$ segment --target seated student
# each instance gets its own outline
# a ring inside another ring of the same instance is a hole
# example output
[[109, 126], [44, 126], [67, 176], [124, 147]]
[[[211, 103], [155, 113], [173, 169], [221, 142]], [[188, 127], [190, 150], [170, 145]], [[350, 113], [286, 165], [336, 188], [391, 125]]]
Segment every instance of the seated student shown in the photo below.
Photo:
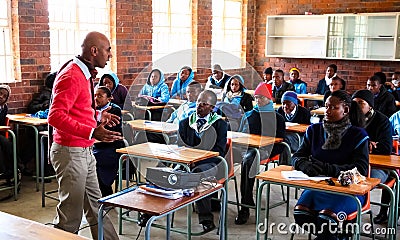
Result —
[[382, 113], [388, 117], [390, 117], [396, 110], [395, 100], [392, 94], [388, 92], [381, 82], [381, 78], [377, 75], [373, 75], [368, 79], [367, 84], [367, 89], [373, 93], [374, 97], [374, 109]]
[[[0, 179], [6, 179], [8, 184], [12, 184], [13, 174], [13, 159], [12, 144], [5, 136], [0, 133]], [[6, 126], [6, 117], [8, 112], [8, 108], [7, 104], [11, 91], [10, 87], [7, 85], [0, 85], [0, 126]]]
[[270, 84], [274, 83], [272, 81], [272, 77], [273, 71], [271, 67], [267, 67], [269, 68], [265, 68], [263, 72], [263, 79], [264, 83]]
[[124, 85], [120, 84], [120, 80], [119, 79], [115, 73], [111, 71], [108, 71], [110, 72], [104, 74], [100, 79], [98, 86], [106, 86], [111, 91], [112, 95], [112, 103], [116, 104], [117, 105], [122, 109], [129, 110], [127, 111], [132, 111], [133, 109], [131, 97], [129, 93], [127, 88]]
[[176, 79], [173, 82], [171, 90], [171, 97], [174, 98], [186, 100], [185, 91], [186, 93], [186, 88], [190, 82], [194, 81], [194, 73], [191, 67], [187, 66], [183, 66], [185, 67], [182, 67], [177, 75]]
[[[302, 144], [297, 152], [292, 157], [292, 163], [296, 170], [300, 170], [310, 176], [324, 175], [330, 177], [337, 178], [341, 171], [351, 170], [355, 167], [364, 176], [368, 175], [369, 158], [368, 141], [368, 136], [365, 130], [358, 126], [363, 126], [363, 115], [357, 103], [351, 100], [351, 98], [344, 90], [339, 90], [332, 93], [325, 103], [326, 111], [323, 123], [312, 124], [307, 130]], [[294, 210], [294, 219], [297, 224], [304, 227], [311, 224], [316, 225], [316, 230], [317, 239], [337, 239], [336, 228], [338, 224], [337, 213], [342, 212], [349, 214], [357, 210], [357, 205], [352, 197], [310, 190], [304, 190]], [[364, 205], [365, 196], [356, 196], [360, 201]]]
[[273, 102], [278, 103], [276, 104], [281, 104], [281, 99], [284, 92], [289, 91], [294, 91], [294, 86], [289, 82], [284, 81], [284, 72], [281, 70], [279, 69], [274, 71], [272, 77], [273, 81], [273, 85], [272, 92]]
[[[283, 94], [282, 99], [282, 106], [278, 108], [277, 112], [285, 117], [285, 122], [289, 122], [302, 124], [306, 124], [310, 125], [310, 121], [311, 115], [309, 110], [299, 105], [298, 104], [297, 94], [292, 91], [288, 91]], [[291, 148], [291, 151], [294, 152], [299, 148], [301, 142], [299, 142], [298, 135], [295, 133], [287, 132], [285, 136], [285, 142], [287, 142]]]
[[[37, 96], [35, 93], [35, 96], [29, 104], [28, 107], [28, 113], [33, 117], [44, 119], [47, 119], [49, 110], [49, 106], [51, 97], [51, 93], [56, 76], [57, 72], [52, 73], [48, 74], [45, 80], [45, 84], [43, 88]], [[24, 151], [19, 151], [19, 156], [23, 165], [21, 168], [25, 175], [32, 175], [31, 170], [26, 166], [34, 159], [35, 153], [35, 142], [31, 140], [35, 138], [35, 133], [33, 128], [27, 127], [23, 127], [23, 129], [20, 129], [20, 133], [18, 137], [20, 146], [24, 146]], [[45, 161], [45, 176], [49, 176], [54, 175], [54, 169], [48, 161]], [[37, 127], [38, 132], [47, 130], [47, 125], [43, 125]], [[44, 152], [47, 153], [47, 143], [44, 147]], [[52, 179], [46, 179], [46, 182], [50, 182]]]
[[326, 100], [329, 96], [330, 96], [332, 92], [339, 90], [345, 90], [346, 88], [346, 82], [342, 79], [337, 77], [333, 77], [331, 80], [331, 83], [329, 85], [329, 89], [324, 95], [324, 104]]
[[[374, 97], [372, 93], [368, 90], [359, 90], [354, 93], [352, 97], [353, 101], [357, 102], [361, 109], [365, 117], [365, 129], [369, 137], [369, 149], [370, 153], [374, 154], [385, 155], [390, 155], [392, 150], [392, 132], [389, 120], [386, 116], [378, 111], [374, 111]], [[385, 170], [375, 168], [371, 168], [370, 178], [379, 178], [382, 183], [386, 182], [389, 173]], [[374, 223], [381, 223], [387, 220], [387, 208], [381, 207], [381, 211], [374, 219]], [[382, 198], [386, 198], [384, 196], [386, 191], [382, 191]]]
[[[113, 142], [99, 142], [95, 143], [93, 149], [93, 153], [96, 159], [96, 168], [99, 185], [101, 192], [103, 197], [113, 194], [112, 186], [117, 174], [120, 154], [116, 152], [116, 150], [125, 146], [123, 140], [118, 140]], [[96, 110], [101, 112], [109, 108], [108, 112], [117, 116], [121, 118], [121, 110], [119, 106], [111, 102], [112, 97], [111, 92], [106, 86], [101, 86], [96, 89], [95, 96]], [[106, 129], [113, 131], [122, 133], [122, 122], [113, 127], [105, 126]]]
[[[182, 145], [204, 150], [218, 151], [220, 156], [225, 156], [225, 151], [227, 140], [227, 126], [226, 122], [220, 116], [212, 111], [217, 101], [217, 97], [215, 93], [210, 90], [204, 90], [198, 97], [196, 105], [196, 111], [194, 112], [186, 118], [179, 122], [178, 137], [178, 145]], [[199, 222], [202, 226], [204, 232], [212, 231], [215, 227], [212, 214], [211, 197], [208, 197], [196, 202], [198, 214]], [[203, 178], [210, 177], [215, 177], [219, 176], [219, 170], [220, 160], [217, 158], [210, 158], [201, 161], [192, 166], [192, 172], [199, 173], [203, 173]], [[145, 226], [150, 216], [149, 214], [141, 214], [138, 223], [139, 226]]]
[[385, 82], [385, 85], [388, 91], [392, 93], [396, 101], [400, 101], [400, 72], [394, 72], [392, 76], [392, 77], [391, 81], [389, 81]]
[[[202, 90], [202, 87], [200, 83], [196, 81], [192, 81], [188, 86], [186, 90], [186, 96], [188, 101], [184, 103], [177, 109], [172, 113], [170, 117], [166, 122], [169, 123], [179, 124], [180, 121], [190, 116], [194, 112], [196, 111], [196, 102], [198, 97]], [[135, 143], [141, 143], [146, 141], [160, 143], [165, 143], [165, 139], [162, 135], [158, 133], [145, 132], [141, 132], [136, 136]], [[177, 139], [171, 135], [170, 139], [170, 143], [175, 143]]]
[[198, 97], [202, 90], [202, 87], [200, 83], [196, 81], [192, 81], [188, 86], [186, 90], [186, 96], [188, 100], [188, 101], [179, 106], [179, 108], [174, 111], [166, 122], [168, 123], [172, 123], [177, 124], [182, 120], [186, 118], [194, 112], [196, 111], [196, 102]]
[[[238, 131], [241, 132], [259, 135], [281, 138], [285, 138], [285, 120], [280, 114], [275, 112], [273, 106], [271, 85], [261, 82], [255, 90], [255, 95], [256, 105], [253, 110], [248, 112], [243, 117]], [[241, 163], [241, 180], [240, 185], [241, 199], [241, 203], [251, 206], [256, 206], [253, 197], [253, 189], [255, 181], [256, 170], [259, 166], [253, 166], [254, 160], [256, 157], [256, 149], [252, 148], [244, 149], [236, 148], [234, 155], [235, 158], [239, 158]], [[289, 164], [290, 153], [283, 153], [284, 149], [282, 145], [270, 145], [259, 149], [261, 159], [265, 159], [271, 157], [281, 154], [279, 164]], [[240, 225], [245, 224], [248, 220], [250, 215], [248, 207], [242, 207], [238, 215], [235, 219], [235, 224]]]
[[224, 89], [225, 86], [230, 77], [232, 77], [224, 72], [219, 64], [214, 64], [212, 67], [212, 75], [208, 77], [208, 79], [205, 86], [205, 89], [214, 88], [220, 89]]
[[300, 79], [300, 70], [294, 67], [290, 69], [290, 82], [294, 87], [296, 93], [299, 94], [306, 94], [307, 92], [307, 83], [306, 83]]
[[[212, 111], [217, 101], [215, 93], [209, 90], [205, 90], [198, 96], [197, 103], [196, 112], [192, 113], [189, 117], [179, 122], [179, 127], [178, 144], [193, 147], [198, 149], [209, 150], [219, 152], [219, 156], [225, 156], [225, 151], [227, 140], [227, 125], [225, 121], [220, 118], [222, 117]], [[196, 201], [197, 206], [199, 221], [202, 225], [205, 232], [209, 232], [215, 228], [211, 211], [211, 197], [206, 198], [197, 202]], [[211, 158], [196, 163], [192, 169], [192, 172], [204, 172], [205, 177], [212, 176], [216, 176], [218, 171], [219, 159], [215, 158]]]
[[165, 82], [164, 75], [159, 69], [153, 69], [150, 73], [147, 80], [145, 85], [143, 87], [139, 93], [139, 96], [149, 96], [154, 98], [161, 102], [167, 103], [169, 101], [170, 97], [168, 86]]
[[49, 107], [51, 97], [51, 93], [56, 76], [57, 72], [53, 72], [49, 74], [48, 74], [45, 80], [45, 85], [38, 96], [32, 99], [28, 106], [28, 113], [33, 114], [37, 113], [39, 111], [44, 111], [50, 108]]
[[233, 75], [228, 81], [226, 87], [225, 92], [223, 96], [222, 101], [223, 102], [240, 106], [243, 110], [245, 112], [249, 111], [253, 109], [253, 103], [252, 105], [253, 98], [251, 95], [245, 92], [244, 81], [243, 77], [240, 75]]
[[338, 77], [337, 74], [337, 66], [334, 64], [329, 64], [327, 68], [325, 77], [323, 79], [319, 80], [316, 91], [316, 94], [324, 95], [329, 89], [329, 86], [331, 82], [334, 77]]

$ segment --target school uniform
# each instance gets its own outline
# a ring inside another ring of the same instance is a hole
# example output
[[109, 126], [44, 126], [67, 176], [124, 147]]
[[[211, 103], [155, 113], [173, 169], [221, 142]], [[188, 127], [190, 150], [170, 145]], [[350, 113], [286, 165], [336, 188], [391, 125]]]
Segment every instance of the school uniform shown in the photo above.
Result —
[[[200, 128], [198, 122], [199, 118], [195, 112], [187, 118], [179, 122], [179, 126], [178, 145], [184, 145], [196, 148], [197, 149], [207, 150], [219, 152], [220, 156], [224, 157], [227, 140], [227, 124], [220, 116], [215, 113], [211, 113], [204, 118], [205, 122]], [[203, 172], [205, 176], [219, 176], [218, 166], [220, 165], [220, 160], [217, 158], [209, 158], [196, 163], [192, 169], [193, 172]], [[199, 223], [201, 224], [205, 221], [213, 220], [213, 215], [211, 212], [211, 197], [208, 197], [196, 202], [199, 215]]]
[[[352, 170], [355, 166], [362, 176], [368, 176], [369, 157], [368, 144], [368, 136], [365, 130], [351, 125], [342, 133], [341, 143], [337, 149], [324, 149], [323, 146], [327, 138], [327, 133], [324, 129], [322, 123], [318, 123], [310, 126], [307, 130], [302, 144], [299, 149], [292, 157], [293, 166], [297, 169], [296, 162], [302, 159], [311, 157], [319, 161], [330, 164], [326, 174], [327, 176], [337, 178], [341, 171]], [[351, 197], [329, 193], [325, 193], [311, 190], [305, 190], [299, 199], [296, 205], [301, 205], [307, 207], [312, 210], [319, 211], [327, 209], [335, 213], [342, 211], [348, 214], [357, 210], [357, 205]], [[365, 200], [365, 196], [357, 196], [362, 205]]]
[[[285, 120], [285, 122], [297, 123], [302, 124], [306, 124], [310, 125], [310, 120], [311, 116], [310, 111], [303, 107], [299, 105], [296, 105], [296, 106], [292, 113], [288, 114], [285, 113], [282, 107], [282, 106], [278, 108], [277, 112], [283, 116]], [[291, 152], [296, 152], [299, 147], [304, 134], [298, 133], [287, 132], [285, 136], [285, 142], [287, 142], [291, 148]], [[301, 137], [300, 142], [298, 136], [300, 136]]]
[[[116, 177], [118, 169], [119, 159], [121, 154], [117, 153], [116, 150], [125, 146], [123, 140], [119, 140], [112, 142], [101, 142], [95, 143], [93, 149], [93, 153], [96, 159], [96, 170], [100, 188], [103, 197], [106, 196], [111, 195], [113, 192], [111, 185], [112, 185]], [[117, 116], [121, 117], [121, 110], [119, 106], [112, 103], [110, 103], [98, 110], [102, 111], [104, 109], [111, 106], [111, 108], [108, 112]], [[111, 131], [120, 132], [122, 136], [122, 122], [113, 127], [105, 126], [105, 128]]]
[[389, 117], [394, 113], [396, 112], [396, 108], [395, 99], [392, 94], [388, 92], [384, 86], [382, 85], [378, 94], [374, 96], [374, 109], [382, 113], [388, 117]]
[[272, 91], [272, 95], [275, 99], [275, 103], [280, 104], [281, 104], [281, 99], [283, 95], [286, 91], [293, 91], [295, 90], [293, 85], [291, 83], [283, 81], [282, 85], [279, 87], [278, 87], [274, 85]]
[[[264, 136], [269, 136], [279, 138], [285, 138], [285, 120], [280, 114], [275, 112], [271, 101], [268, 105], [261, 107], [256, 105], [253, 110], [246, 113], [243, 117], [239, 128], [239, 132], [247, 133]], [[256, 170], [258, 166], [252, 166], [256, 155], [256, 150], [253, 148], [248, 148], [244, 153], [242, 149], [236, 147], [234, 156], [241, 158], [241, 181], [240, 185], [241, 199], [241, 203], [254, 206], [255, 204], [253, 197], [253, 191], [255, 180]], [[277, 145], [275, 144], [259, 148], [259, 151], [261, 160], [269, 157], [270, 158], [282, 153], [284, 149], [282, 145]], [[286, 155], [280, 157], [280, 164], [288, 164], [288, 162], [282, 162], [290, 157], [290, 153], [286, 153]]]
[[150, 73], [146, 83], [143, 87], [139, 93], [139, 95], [143, 95], [150, 96], [162, 102], [166, 103], [169, 101], [170, 97], [168, 86], [165, 82], [164, 75], [161, 71], [157, 70], [152, 70], [154, 71], [158, 71], [160, 74], [160, 78], [159, 82], [155, 85], [153, 86], [150, 81], [151, 73]]

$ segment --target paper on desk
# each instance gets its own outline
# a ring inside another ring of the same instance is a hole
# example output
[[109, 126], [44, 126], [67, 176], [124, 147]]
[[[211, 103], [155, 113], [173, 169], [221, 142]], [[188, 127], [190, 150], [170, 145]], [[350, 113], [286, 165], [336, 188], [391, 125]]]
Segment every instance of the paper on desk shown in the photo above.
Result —
[[285, 122], [286, 127], [295, 126], [299, 125], [299, 123], [287, 122]]
[[306, 174], [301, 171], [295, 170], [291, 170], [293, 171], [282, 171], [281, 173], [282, 177], [288, 180], [308, 180], [319, 181], [327, 179], [331, 178], [330, 177], [324, 176], [310, 177]]
[[182, 190], [169, 194], [158, 193], [154, 191], [148, 191], [142, 188], [138, 188], [137, 190], [138, 192], [150, 195], [164, 198], [171, 199], [173, 200], [178, 199], [183, 197], [183, 193]]

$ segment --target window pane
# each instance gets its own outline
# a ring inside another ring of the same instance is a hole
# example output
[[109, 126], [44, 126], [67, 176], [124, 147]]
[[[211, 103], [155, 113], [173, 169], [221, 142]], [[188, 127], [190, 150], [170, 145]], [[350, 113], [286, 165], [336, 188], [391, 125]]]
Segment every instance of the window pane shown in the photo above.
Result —
[[225, 69], [234, 68], [241, 68], [242, 38], [242, 3], [238, 0], [212, 0], [212, 7], [213, 18], [212, 23], [212, 64], [217, 63], [221, 64]]
[[2, 78], [0, 78], [0, 83], [8, 83], [14, 81], [14, 71], [13, 54], [12, 37], [11, 39], [12, 33], [11, 34], [12, 29], [11, 25], [10, 8], [11, 4], [10, 0], [0, 0], [0, 66], [0, 71], [2, 74]]
[[49, 10], [50, 42], [51, 71], [57, 71], [62, 64], [81, 52], [81, 45], [84, 38], [88, 32], [97, 31], [105, 34], [106, 36], [110, 37], [109, 28], [109, 20], [107, 0], [88, 0], [82, 1], [48, 0]]
[[152, 17], [153, 21], [152, 44], [152, 52], [153, 66], [161, 69], [166, 73], [175, 73], [184, 65], [192, 65], [192, 17], [190, 0], [153, 0]]

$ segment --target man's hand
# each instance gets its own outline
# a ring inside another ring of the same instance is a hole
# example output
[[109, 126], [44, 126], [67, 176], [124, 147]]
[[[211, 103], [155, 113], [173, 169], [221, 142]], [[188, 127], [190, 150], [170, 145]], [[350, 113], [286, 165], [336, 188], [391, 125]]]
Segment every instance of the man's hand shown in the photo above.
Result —
[[115, 126], [120, 123], [120, 117], [119, 117], [116, 115], [107, 112], [111, 109], [111, 106], [110, 106], [108, 107], [102, 111], [101, 122], [101, 123], [105, 123], [107, 126], [111, 127]]
[[102, 122], [98, 127], [94, 129], [93, 136], [94, 139], [104, 142], [112, 142], [118, 140], [122, 140], [123, 138], [119, 132], [116, 132], [105, 129], [104, 127], [106, 123], [104, 122]]

